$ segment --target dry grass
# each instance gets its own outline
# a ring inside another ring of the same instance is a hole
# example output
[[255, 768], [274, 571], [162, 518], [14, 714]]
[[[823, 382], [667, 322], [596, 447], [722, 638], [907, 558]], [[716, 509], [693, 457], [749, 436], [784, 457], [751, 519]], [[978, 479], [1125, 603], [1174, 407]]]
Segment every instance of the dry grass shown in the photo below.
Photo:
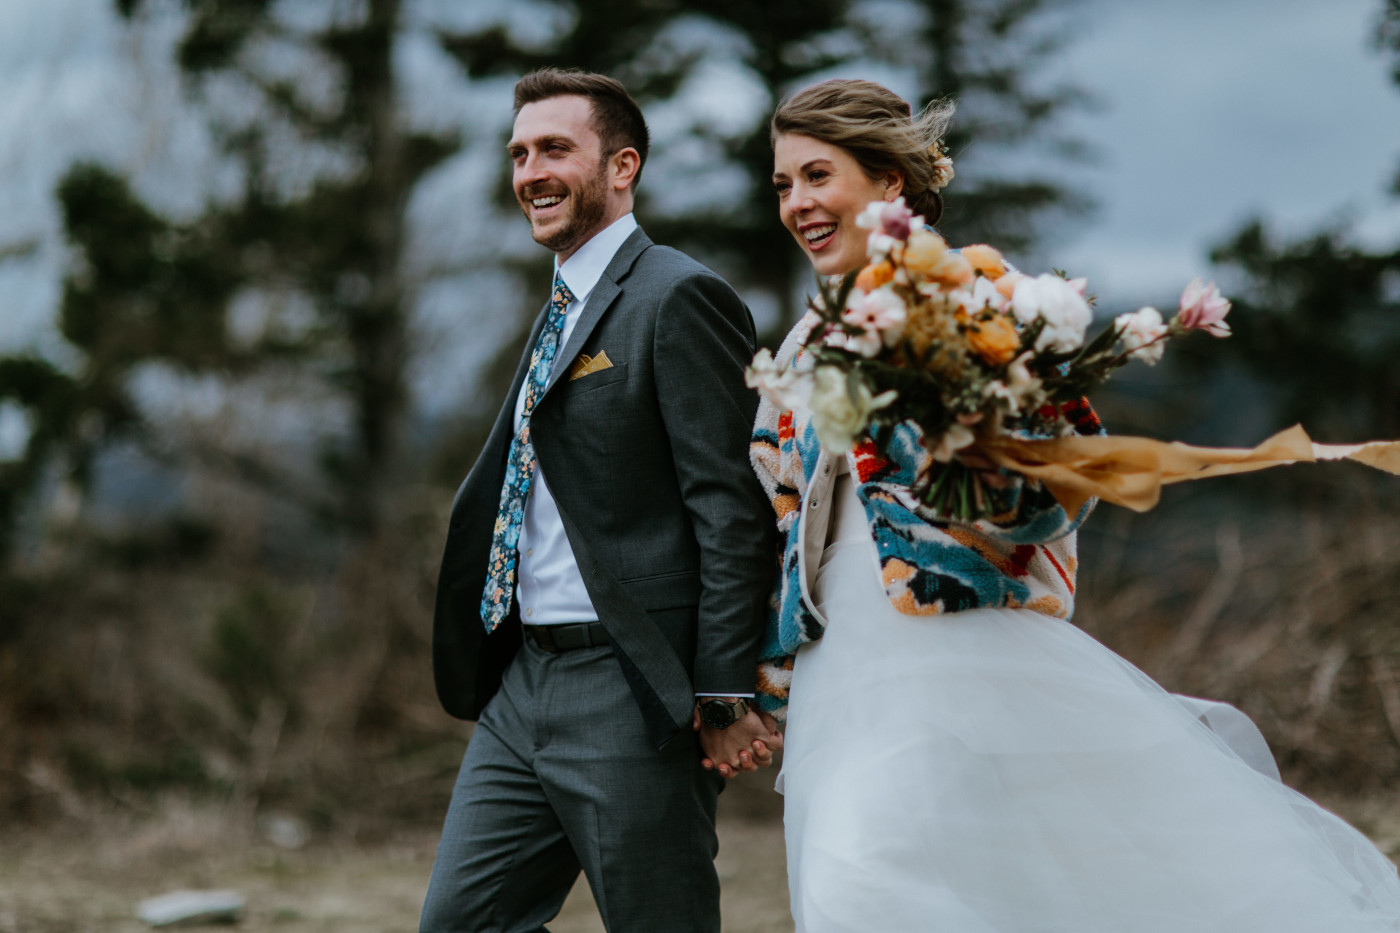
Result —
[[[1268, 496], [1263, 502], [1212, 494], [1166, 500], [1161, 514], [1144, 518], [1107, 508], [1094, 517], [1097, 527], [1086, 542], [1076, 622], [1173, 691], [1233, 702], [1253, 717], [1269, 740], [1289, 782], [1316, 792], [1356, 793], [1394, 784], [1400, 769], [1400, 514], [1359, 483], [1355, 489], [1304, 490], [1291, 497]], [[1357, 477], [1339, 472], [1338, 484]]]

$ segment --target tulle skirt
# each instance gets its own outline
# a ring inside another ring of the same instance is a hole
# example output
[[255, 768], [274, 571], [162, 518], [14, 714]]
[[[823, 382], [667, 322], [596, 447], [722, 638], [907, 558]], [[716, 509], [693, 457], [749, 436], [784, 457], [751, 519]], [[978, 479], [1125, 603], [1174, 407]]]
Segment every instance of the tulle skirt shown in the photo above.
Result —
[[[799, 651], [793, 677], [782, 774], [792, 910], [800, 933], [937, 930], [941, 933], [1329, 933], [1400, 930], [1400, 880], [1392, 863], [1354, 829], [1268, 775], [1273, 764], [1251, 724], [1227, 716], [1210, 729], [1204, 721], [1221, 708], [1182, 702], [1075, 626], [1028, 610], [985, 609], [922, 619], [901, 615], [886, 601], [878, 581], [874, 546], [865, 538], [832, 544], [817, 579], [817, 600], [829, 623], [824, 639]], [[1224, 740], [1235, 734], [1243, 756]]]

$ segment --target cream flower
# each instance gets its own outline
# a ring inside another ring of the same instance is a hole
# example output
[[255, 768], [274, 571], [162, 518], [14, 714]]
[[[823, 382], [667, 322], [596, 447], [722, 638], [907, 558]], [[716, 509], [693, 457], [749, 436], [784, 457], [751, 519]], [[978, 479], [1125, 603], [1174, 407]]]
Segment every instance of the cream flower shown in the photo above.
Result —
[[951, 157], [943, 155], [935, 160], [933, 174], [930, 183], [930, 189], [938, 191], [947, 186], [953, 179], [955, 174]]
[[954, 423], [948, 427], [940, 437], [931, 451], [933, 458], [939, 462], [946, 463], [950, 461], [957, 452], [971, 445], [975, 439], [975, 433], [968, 427], [959, 423]]
[[779, 367], [769, 350], [765, 348], [758, 351], [745, 372], [745, 381], [748, 386], [756, 389], [780, 409], [787, 410], [806, 406], [812, 387], [812, 373], [790, 367]]
[[1131, 313], [1120, 315], [1114, 320], [1125, 349], [1131, 357], [1153, 366], [1162, 358], [1165, 348], [1164, 339], [1168, 332], [1168, 327], [1164, 324], [1160, 313], [1155, 308], [1148, 306]]
[[983, 390], [984, 397], [999, 401], [1008, 415], [1016, 415], [1039, 407], [1044, 401], [1041, 391], [1042, 381], [1031, 374], [1026, 362], [1033, 357], [1033, 352], [1028, 351], [1007, 364], [1004, 381], [996, 380], [987, 383]]
[[974, 282], [971, 293], [971, 301], [967, 308], [971, 311], [978, 311], [989, 307], [1000, 312], [1006, 312], [1010, 306], [1010, 300], [999, 291], [993, 281], [980, 275]]
[[871, 331], [863, 331], [859, 333], [851, 333], [838, 329], [833, 329], [824, 336], [822, 343], [827, 347], [845, 350], [866, 358], [872, 358], [879, 354], [883, 346], [883, 341], [878, 333]]
[[849, 379], [846, 373], [834, 366], [820, 366], [815, 371], [808, 406], [812, 412], [812, 423], [822, 446], [834, 453], [843, 453], [850, 450], [858, 433], [868, 425], [872, 413], [894, 401], [898, 394], [892, 390], [874, 397], [863, 381]]

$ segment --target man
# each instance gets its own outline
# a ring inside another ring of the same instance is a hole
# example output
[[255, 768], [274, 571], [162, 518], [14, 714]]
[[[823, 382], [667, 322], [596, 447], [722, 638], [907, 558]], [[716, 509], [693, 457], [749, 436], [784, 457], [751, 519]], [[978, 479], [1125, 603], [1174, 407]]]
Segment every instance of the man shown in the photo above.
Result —
[[610, 932], [719, 930], [714, 817], [721, 777], [700, 765], [701, 752], [725, 777], [767, 763], [781, 740], [743, 698], [753, 692], [757, 643], [774, 560], [771, 511], [746, 459], [756, 399], [741, 374], [755, 347], [752, 321], [741, 301], [718, 276], [676, 251], [653, 245], [632, 219], [633, 192], [648, 151], [648, 135], [640, 110], [620, 84], [603, 76], [547, 69], [517, 83], [511, 153], [515, 194], [538, 242], [555, 252], [555, 284], [485, 448], [456, 497], [440, 576], [434, 626], [434, 673], [440, 701], [453, 716], [477, 720], [447, 815], [421, 922], [421, 931], [537, 931], [556, 914], [582, 867]]

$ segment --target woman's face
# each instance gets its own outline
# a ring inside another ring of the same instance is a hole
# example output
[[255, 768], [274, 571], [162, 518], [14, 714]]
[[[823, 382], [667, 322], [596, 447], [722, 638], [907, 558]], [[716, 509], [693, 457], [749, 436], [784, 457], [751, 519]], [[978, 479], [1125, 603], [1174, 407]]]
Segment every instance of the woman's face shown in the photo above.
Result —
[[879, 179], [871, 179], [846, 149], [803, 135], [782, 133], [775, 142], [773, 183], [779, 199], [781, 220], [805, 252], [818, 273], [826, 276], [857, 271], [865, 262], [868, 231], [856, 227], [855, 218], [872, 200], [893, 200], [901, 192], [903, 179], [896, 172]]

